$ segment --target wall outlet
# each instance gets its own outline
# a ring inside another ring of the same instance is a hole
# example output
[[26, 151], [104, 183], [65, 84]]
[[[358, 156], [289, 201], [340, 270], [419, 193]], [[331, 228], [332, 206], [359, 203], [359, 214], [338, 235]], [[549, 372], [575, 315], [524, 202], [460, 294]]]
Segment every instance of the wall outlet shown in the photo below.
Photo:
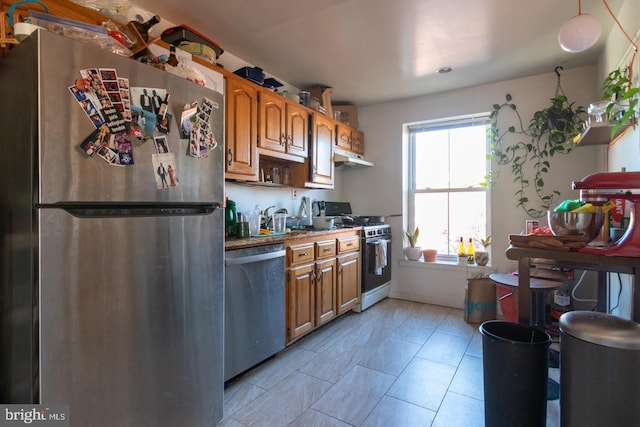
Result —
[[291, 191], [291, 196], [292, 200], [296, 200], [298, 195], [297, 194], [297, 190], [296, 188], [292, 188]]

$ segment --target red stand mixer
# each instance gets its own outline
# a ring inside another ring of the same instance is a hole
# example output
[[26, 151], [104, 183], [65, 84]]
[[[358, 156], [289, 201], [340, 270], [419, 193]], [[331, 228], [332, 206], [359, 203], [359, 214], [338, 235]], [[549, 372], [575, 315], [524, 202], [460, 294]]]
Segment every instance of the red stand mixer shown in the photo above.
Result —
[[640, 172], [611, 172], [607, 173], [594, 173], [587, 176], [580, 181], [574, 181], [572, 186], [573, 190], [580, 190], [580, 199], [587, 202], [596, 203], [602, 202], [612, 199], [623, 199], [631, 202], [630, 217], [629, 225], [624, 235], [615, 243], [605, 247], [588, 247], [580, 248], [578, 252], [625, 257], [640, 257], [640, 227], [636, 229], [636, 221], [640, 212]]

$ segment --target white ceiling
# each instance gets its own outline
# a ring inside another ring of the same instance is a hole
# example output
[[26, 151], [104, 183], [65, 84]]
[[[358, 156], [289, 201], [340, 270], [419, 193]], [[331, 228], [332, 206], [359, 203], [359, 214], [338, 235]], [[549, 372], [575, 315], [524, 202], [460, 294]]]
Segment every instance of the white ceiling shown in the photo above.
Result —
[[[578, 0], [178, 0], [132, 0], [138, 5], [175, 24], [187, 24], [214, 40], [226, 51], [299, 88], [320, 84], [334, 88], [332, 95], [333, 101], [348, 101], [360, 105], [421, 95], [553, 71], [558, 64], [566, 69], [595, 63], [613, 23], [601, 0], [582, 0], [582, 12], [596, 15], [603, 25], [603, 34], [595, 47], [579, 55], [563, 52], [557, 42], [558, 31], [564, 22], [578, 13]], [[615, 14], [625, 0], [607, 0]], [[450, 74], [437, 74], [436, 70], [444, 66], [454, 67]]]

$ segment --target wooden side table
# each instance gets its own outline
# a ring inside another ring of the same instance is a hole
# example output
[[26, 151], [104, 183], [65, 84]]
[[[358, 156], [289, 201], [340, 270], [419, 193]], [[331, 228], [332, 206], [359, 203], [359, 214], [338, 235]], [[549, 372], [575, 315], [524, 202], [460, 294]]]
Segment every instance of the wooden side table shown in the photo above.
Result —
[[640, 292], [636, 289], [640, 279], [640, 258], [602, 255], [582, 253], [578, 251], [558, 251], [547, 249], [510, 246], [506, 251], [507, 258], [518, 262], [518, 322], [529, 325], [533, 322], [530, 310], [531, 303], [530, 268], [532, 264], [594, 271], [598, 271], [598, 311], [606, 312], [607, 287], [607, 272], [629, 274], [633, 276], [631, 293], [632, 297], [632, 320], [640, 323]]

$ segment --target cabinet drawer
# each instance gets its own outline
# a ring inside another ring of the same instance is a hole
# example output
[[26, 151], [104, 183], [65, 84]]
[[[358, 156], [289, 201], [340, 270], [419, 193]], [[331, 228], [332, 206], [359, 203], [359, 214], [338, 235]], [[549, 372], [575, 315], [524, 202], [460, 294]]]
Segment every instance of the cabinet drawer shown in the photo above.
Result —
[[325, 241], [316, 242], [315, 246], [316, 252], [316, 259], [320, 259], [328, 257], [336, 256], [336, 240], [329, 240]]
[[354, 251], [358, 251], [360, 248], [360, 236], [349, 236], [351, 237], [337, 238], [338, 248], [338, 253], [340, 254]]
[[296, 245], [288, 248], [289, 265], [295, 265], [303, 263], [311, 262], [315, 259], [314, 248], [314, 243], [308, 243], [306, 244]]

